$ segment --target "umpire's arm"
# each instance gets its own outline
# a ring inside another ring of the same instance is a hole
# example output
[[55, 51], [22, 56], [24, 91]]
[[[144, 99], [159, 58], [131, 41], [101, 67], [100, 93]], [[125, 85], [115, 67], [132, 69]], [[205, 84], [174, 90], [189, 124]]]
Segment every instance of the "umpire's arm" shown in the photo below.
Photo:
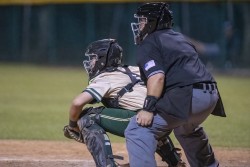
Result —
[[150, 96], [154, 96], [158, 98], [161, 96], [163, 90], [165, 78], [165, 75], [162, 73], [158, 73], [148, 78], [147, 83], [147, 95]]
[[139, 111], [136, 117], [137, 121], [138, 124], [142, 126], [148, 126], [152, 123], [153, 117], [153, 112], [155, 111], [150, 111], [150, 109], [155, 108], [155, 106], [157, 99], [161, 96], [164, 85], [165, 77], [166, 76], [162, 73], [157, 73], [157, 74], [150, 76], [147, 81], [147, 97], [145, 100], [143, 110]]

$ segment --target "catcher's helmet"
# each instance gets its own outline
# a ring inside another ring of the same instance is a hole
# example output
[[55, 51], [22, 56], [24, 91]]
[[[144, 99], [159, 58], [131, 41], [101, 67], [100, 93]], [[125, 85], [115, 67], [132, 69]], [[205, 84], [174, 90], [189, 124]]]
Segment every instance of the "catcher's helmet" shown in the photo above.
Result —
[[173, 18], [172, 11], [169, 10], [169, 6], [167, 3], [161, 2], [156, 2], [154, 3], [148, 3], [144, 4], [138, 8], [136, 14], [134, 14], [134, 17], [138, 19], [138, 23], [131, 23], [131, 27], [134, 35], [134, 38], [135, 44], [139, 44], [146, 36], [155, 31], [158, 30], [166, 28], [171, 28], [173, 25]]
[[111, 69], [120, 65], [121, 65], [122, 57], [122, 49], [116, 41], [115, 39], [101, 39], [103, 40], [98, 40], [93, 42], [87, 47], [87, 51], [85, 52], [85, 56], [87, 56], [89, 60], [87, 60], [83, 61], [83, 65], [89, 76], [89, 79], [91, 79], [99, 74], [105, 70]]

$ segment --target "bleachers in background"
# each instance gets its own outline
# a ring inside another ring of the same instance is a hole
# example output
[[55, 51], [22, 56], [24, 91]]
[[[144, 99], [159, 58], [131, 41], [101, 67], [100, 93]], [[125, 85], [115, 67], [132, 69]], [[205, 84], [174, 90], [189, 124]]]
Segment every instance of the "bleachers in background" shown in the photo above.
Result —
[[[124, 50], [124, 57], [125, 63], [135, 64], [135, 47], [133, 41], [133, 35], [131, 30], [130, 23], [134, 21], [133, 15], [140, 3], [130, 0], [124, 1], [118, 0], [102, 1], [98, 1], [71, 0], [34, 0], [24, 1], [14, 0], [10, 1], [0, 0], [0, 61], [26, 62], [31, 63], [53, 64], [80, 65], [84, 57], [84, 51], [88, 44], [93, 41], [104, 38], [116, 38]], [[249, 14], [250, 9], [250, 5], [247, 1], [239, 2], [228, 2], [214, 1], [210, 2], [206, 1], [187, 1], [183, 2], [179, 1], [170, 1], [171, 8], [174, 13], [174, 29], [183, 33], [193, 41], [205, 46], [206, 52], [201, 52], [201, 58], [206, 63], [211, 63], [217, 67], [224, 67], [227, 59], [228, 49], [235, 45], [236, 54], [231, 55], [231, 63], [238, 67], [250, 66], [249, 38], [250, 32]], [[231, 43], [228, 43], [224, 35], [224, 31], [229, 22], [233, 24], [235, 31], [235, 36]]]

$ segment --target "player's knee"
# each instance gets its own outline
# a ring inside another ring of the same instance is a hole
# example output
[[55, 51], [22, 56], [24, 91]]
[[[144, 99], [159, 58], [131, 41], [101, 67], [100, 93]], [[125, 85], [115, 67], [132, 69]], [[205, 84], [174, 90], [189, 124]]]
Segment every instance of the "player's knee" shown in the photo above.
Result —
[[137, 132], [136, 134], [136, 129], [131, 127], [132, 126], [129, 126], [125, 129], [124, 134], [124, 135], [126, 139], [130, 139], [130, 137], [133, 141], [133, 137], [136, 137]]
[[129, 130], [125, 129], [124, 134], [125, 138], [127, 138], [131, 135], [130, 134]]
[[[124, 133], [126, 139], [130, 141], [154, 141], [155, 139], [153, 135], [154, 134], [149, 133], [149, 134], [144, 131], [144, 128], [136, 128], [139, 126], [132, 128], [127, 127], [129, 128], [126, 128], [125, 132]], [[142, 135], [137, 135], [140, 134]], [[146, 134], [148, 135], [143, 135]]]
[[95, 123], [89, 116], [90, 115], [86, 115], [82, 117], [81, 117], [77, 122], [79, 128], [82, 133], [83, 133], [83, 131], [84, 129], [89, 127]]
[[135, 116], [131, 118], [129, 123], [126, 129], [125, 130], [124, 134], [126, 138], [129, 138], [133, 136], [136, 136], [137, 132], [136, 132], [138, 128], [137, 129], [138, 126], [135, 120]]

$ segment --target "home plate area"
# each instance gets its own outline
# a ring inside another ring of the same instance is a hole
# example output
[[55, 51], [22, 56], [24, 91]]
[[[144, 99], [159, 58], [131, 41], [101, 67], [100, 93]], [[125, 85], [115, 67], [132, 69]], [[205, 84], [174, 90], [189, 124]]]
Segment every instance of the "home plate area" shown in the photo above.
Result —
[[[0, 167], [95, 167], [95, 165], [91, 155], [88, 151], [84, 144], [78, 143], [74, 141], [52, 141], [18, 140], [0, 140]], [[214, 149], [216, 157], [220, 162], [220, 167], [250, 167], [250, 149], [238, 148], [219, 148], [215, 147]], [[124, 160], [115, 160], [123, 167], [128, 167], [128, 157], [125, 144], [123, 143], [114, 143], [112, 144], [114, 155], [124, 156]], [[166, 163], [161, 161], [161, 158], [156, 154], [157, 166], [160, 167], [167, 167]], [[188, 165], [187, 161], [183, 152], [182, 153], [182, 158]]]

